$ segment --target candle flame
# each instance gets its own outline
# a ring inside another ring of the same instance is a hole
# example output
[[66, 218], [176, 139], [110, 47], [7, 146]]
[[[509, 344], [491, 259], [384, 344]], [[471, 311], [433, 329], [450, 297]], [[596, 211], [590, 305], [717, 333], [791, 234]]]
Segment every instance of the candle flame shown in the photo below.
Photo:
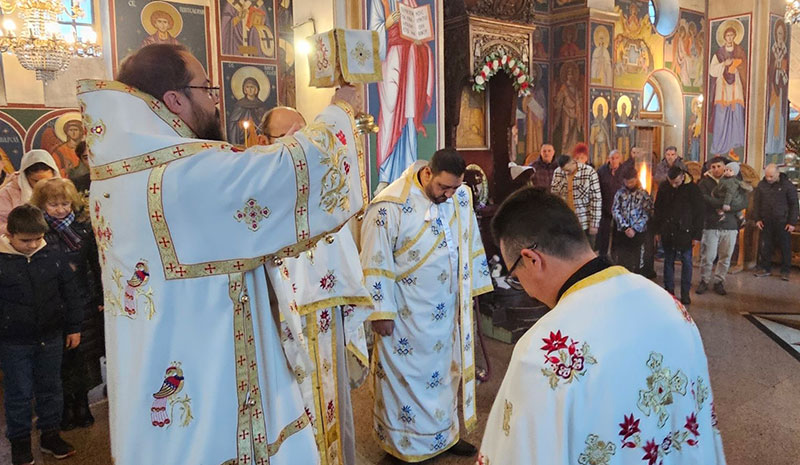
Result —
[[639, 179], [641, 187], [649, 193], [650, 192], [649, 183], [648, 184], [649, 179], [649, 175], [646, 163], [642, 163], [639, 170]]

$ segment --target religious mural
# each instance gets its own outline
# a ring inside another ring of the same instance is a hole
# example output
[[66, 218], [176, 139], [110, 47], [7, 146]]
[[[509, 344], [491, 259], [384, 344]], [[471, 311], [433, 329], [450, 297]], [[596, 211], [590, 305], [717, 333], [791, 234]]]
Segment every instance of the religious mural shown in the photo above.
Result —
[[[367, 29], [378, 31], [381, 54], [385, 59], [383, 66], [383, 82], [368, 85], [368, 109], [375, 117], [381, 131], [375, 136], [370, 137], [371, 160], [375, 160], [372, 173], [373, 187], [379, 183], [390, 183], [399, 177], [406, 168], [416, 160], [418, 154], [428, 159], [439, 146], [439, 130], [438, 125], [440, 109], [438, 104], [441, 81], [438, 77], [440, 64], [437, 48], [442, 37], [442, 0], [419, 0], [412, 2], [405, 0], [366, 0]], [[401, 3], [406, 6], [415, 8], [415, 15], [430, 16], [429, 24], [433, 25], [433, 33], [422, 40], [413, 40], [401, 34], [398, 8]], [[413, 57], [414, 66], [408, 61]]]
[[554, 58], [559, 59], [567, 59], [585, 56], [587, 48], [586, 45], [586, 23], [575, 23], [554, 27], [553, 32], [553, 44]]
[[61, 172], [62, 176], [66, 177], [70, 169], [77, 167], [80, 161], [75, 151], [77, 144], [84, 139], [84, 131], [80, 111], [71, 109], [60, 109], [48, 112], [33, 122], [26, 133], [25, 142], [25, 152], [34, 148], [40, 148], [48, 151], [53, 157]]
[[460, 103], [459, 122], [456, 132], [456, 148], [462, 150], [483, 150], [488, 149], [489, 119], [488, 121], [487, 103], [489, 91], [479, 92], [474, 91], [471, 85], [466, 85], [462, 90]]
[[547, 0], [534, 0], [533, 2], [534, 10], [537, 12], [547, 12], [549, 9], [549, 1]]
[[242, 57], [275, 58], [277, 47], [275, 29], [275, 18], [273, 0], [221, 0], [219, 13], [221, 55]]
[[277, 94], [276, 89], [277, 69], [276, 65], [261, 65], [226, 62], [222, 62], [223, 92], [223, 103], [227, 141], [233, 144], [241, 145], [245, 143], [245, 133], [248, 128], [255, 129], [260, 126], [263, 116], [269, 109], [277, 105]]
[[590, 61], [591, 76], [590, 81], [592, 85], [607, 86], [609, 87], [613, 85], [613, 67], [611, 49], [611, 39], [613, 28], [613, 24], [599, 23], [592, 23], [591, 28], [592, 47], [591, 62]]
[[739, 161], [746, 161], [745, 152], [748, 94], [750, 34], [750, 15], [710, 20], [710, 61], [708, 69], [708, 92], [707, 96], [708, 122], [707, 152], [709, 156], [723, 155]]
[[518, 106], [516, 114], [518, 139], [517, 150], [517, 159], [525, 160], [528, 154], [534, 153], [538, 154], [543, 143], [547, 140], [548, 128], [548, 113], [549, 65], [544, 63], [531, 63], [529, 70], [532, 81], [532, 91], [524, 97], [518, 99]]
[[705, 27], [705, 19], [703, 13], [681, 10], [679, 22], [676, 31], [666, 42], [664, 53], [664, 62], [665, 68], [672, 70], [679, 79], [684, 92], [699, 93], [703, 92], [703, 88], [705, 76], [704, 67], [704, 56], [706, 32]]
[[624, 160], [630, 156], [632, 146], [635, 146], [635, 128], [630, 125], [632, 120], [637, 119], [640, 108], [640, 102], [641, 96], [639, 92], [614, 92], [613, 120], [614, 126], [612, 134], [614, 142], [614, 147], [622, 153]]
[[548, 60], [550, 56], [549, 50], [550, 48], [550, 40], [549, 36], [550, 32], [550, 28], [546, 26], [536, 26], [532, 34], [532, 60]]
[[702, 148], [703, 120], [703, 107], [700, 95], [688, 95], [684, 97], [684, 117], [685, 137], [683, 149], [683, 156], [686, 161], [701, 161], [703, 158]]
[[553, 10], [558, 10], [566, 8], [586, 5], [586, 0], [551, 0]]
[[614, 27], [613, 59], [615, 80], [615, 87], [641, 90], [650, 72], [663, 66], [663, 37], [656, 32], [649, 19], [647, 12], [647, 2], [639, 0], [616, 0], [615, 10], [620, 16]]
[[209, 60], [207, 46], [207, 9], [201, 6], [162, 1], [142, 2], [110, 1], [113, 20], [112, 40], [115, 44], [115, 67], [128, 55], [147, 45], [159, 43], [182, 44], [208, 69]]
[[295, 107], [296, 103], [295, 53], [294, 46], [293, 11], [292, 0], [275, 0], [277, 12], [278, 24], [278, 49], [277, 49], [279, 64], [278, 71], [279, 88], [278, 101], [280, 105]]
[[[4, 112], [0, 112], [0, 171], [7, 175], [13, 173], [19, 168], [21, 159], [24, 152], [23, 141], [24, 143], [25, 130], [17, 120], [12, 116]], [[0, 178], [4, 178], [3, 174], [0, 174]]]
[[612, 105], [612, 94], [610, 89], [604, 89], [592, 88], [590, 91], [591, 108], [590, 106], [590, 123], [588, 143], [590, 148], [591, 161], [597, 168], [607, 161], [609, 153], [613, 146], [611, 123], [612, 119], [611, 114], [613, 110]]
[[585, 141], [584, 125], [587, 120], [585, 112], [586, 105], [585, 86], [586, 65], [585, 60], [578, 60], [561, 63], [555, 66], [552, 107], [552, 114], [553, 134], [552, 141], [557, 154], [570, 153], [575, 144]]
[[766, 156], [764, 164], [773, 163], [783, 164], [786, 148], [786, 134], [788, 114], [788, 104], [787, 99], [789, 71], [789, 30], [782, 16], [770, 15], [770, 40], [767, 69], [767, 104], [765, 142], [765, 152]]

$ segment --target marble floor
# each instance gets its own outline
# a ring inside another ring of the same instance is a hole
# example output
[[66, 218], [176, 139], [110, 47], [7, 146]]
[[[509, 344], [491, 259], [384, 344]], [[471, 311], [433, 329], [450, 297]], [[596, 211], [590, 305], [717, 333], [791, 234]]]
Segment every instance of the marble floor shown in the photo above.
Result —
[[[728, 295], [723, 297], [711, 291], [701, 296], [692, 295], [693, 303], [689, 309], [700, 329], [708, 356], [717, 412], [729, 465], [749, 465], [757, 463], [773, 465], [797, 465], [800, 455], [800, 358], [795, 348], [800, 348], [800, 305], [800, 272], [794, 269], [789, 283], [777, 278], [755, 278], [749, 271], [730, 275], [727, 282]], [[79, 454], [58, 464], [107, 465], [111, 463], [108, 435], [107, 404], [101, 401], [92, 407], [98, 422], [91, 428], [68, 432], [63, 435], [76, 446]], [[479, 426], [466, 440], [479, 444], [487, 415], [511, 354], [511, 346], [487, 339], [486, 347], [491, 365], [491, 379], [478, 387]], [[353, 393], [357, 435], [357, 458], [359, 465], [392, 463], [371, 438], [370, 413], [372, 401], [368, 386], [364, 385]], [[437, 465], [474, 464], [474, 459], [444, 455], [429, 462]], [[10, 464], [9, 443], [0, 439], [0, 464]], [[36, 452], [36, 464], [55, 463], [53, 459], [43, 458]], [[0, 435], [4, 432], [4, 422], [0, 420]]]

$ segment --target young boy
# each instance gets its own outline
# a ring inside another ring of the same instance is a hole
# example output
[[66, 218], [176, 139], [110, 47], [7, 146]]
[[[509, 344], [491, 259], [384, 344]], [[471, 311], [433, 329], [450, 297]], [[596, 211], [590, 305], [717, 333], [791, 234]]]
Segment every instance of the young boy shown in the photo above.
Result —
[[74, 280], [74, 273], [57, 250], [45, 249], [44, 233], [49, 231], [41, 210], [36, 207], [26, 204], [13, 209], [8, 216], [8, 235], [0, 236], [0, 306], [3, 316], [0, 326], [0, 366], [4, 372], [3, 380], [7, 436], [12, 446], [12, 465], [24, 465], [34, 463], [31, 451], [31, 401], [35, 398], [35, 409], [38, 417], [37, 426], [41, 432], [40, 447], [43, 452], [61, 459], [75, 454], [75, 449], [59, 436], [63, 402], [60, 371], [65, 333], [67, 348], [77, 347], [80, 342], [81, 313], [85, 307], [83, 294]]
[[[723, 205], [721, 209], [717, 211], [720, 217], [719, 221], [723, 221], [726, 212], [730, 211], [730, 206], [734, 200], [742, 200], [740, 196], [745, 196], [754, 188], [749, 184], [736, 178], [739, 173], [740, 169], [739, 163], [731, 162], [726, 165], [723, 177], [719, 180], [717, 185], [712, 192], [712, 196], [723, 201]], [[744, 216], [741, 210], [736, 217], [741, 225], [744, 220]]]

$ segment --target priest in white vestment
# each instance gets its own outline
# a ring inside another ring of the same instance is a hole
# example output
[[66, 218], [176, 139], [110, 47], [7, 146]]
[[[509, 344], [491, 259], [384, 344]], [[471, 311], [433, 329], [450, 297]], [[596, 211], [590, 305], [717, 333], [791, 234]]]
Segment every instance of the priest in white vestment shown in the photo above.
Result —
[[563, 200], [531, 188], [516, 192], [504, 202], [493, 219], [493, 231], [509, 269], [509, 282], [553, 308], [518, 340], [505, 377], [497, 395], [488, 420], [478, 460], [478, 464], [529, 465], [574, 464], [587, 465], [726, 464], [717, 426], [707, 361], [698, 329], [683, 304], [651, 281], [597, 258], [587, 242], [577, 219]]
[[[176, 464], [319, 464], [320, 456], [297, 376], [292, 372], [278, 333], [278, 320], [297, 321], [299, 316], [269, 308], [266, 264], [299, 254], [342, 226], [363, 208], [363, 163], [354, 130], [352, 107], [342, 101], [325, 109], [313, 125], [270, 146], [256, 146], [242, 152], [219, 140], [218, 89], [212, 86], [200, 63], [183, 46], [152, 45], [140, 50], [122, 64], [117, 81], [80, 81], [77, 88], [90, 154], [92, 183], [90, 202], [93, 226], [100, 252], [105, 299], [111, 446], [115, 465]], [[298, 361], [308, 373], [313, 367], [304, 360]]]
[[435, 153], [429, 164], [423, 161], [415, 163], [373, 200], [363, 221], [361, 243], [361, 263], [375, 309], [370, 318], [377, 334], [371, 369], [375, 399], [373, 421], [375, 437], [386, 452], [406, 462], [420, 462], [448, 450], [459, 455], [474, 455], [476, 448], [459, 439], [458, 392], [461, 388], [463, 419], [468, 431], [476, 425], [473, 313], [473, 298], [493, 289], [473, 207], [470, 188], [462, 184], [465, 163], [454, 149], [442, 149]]

